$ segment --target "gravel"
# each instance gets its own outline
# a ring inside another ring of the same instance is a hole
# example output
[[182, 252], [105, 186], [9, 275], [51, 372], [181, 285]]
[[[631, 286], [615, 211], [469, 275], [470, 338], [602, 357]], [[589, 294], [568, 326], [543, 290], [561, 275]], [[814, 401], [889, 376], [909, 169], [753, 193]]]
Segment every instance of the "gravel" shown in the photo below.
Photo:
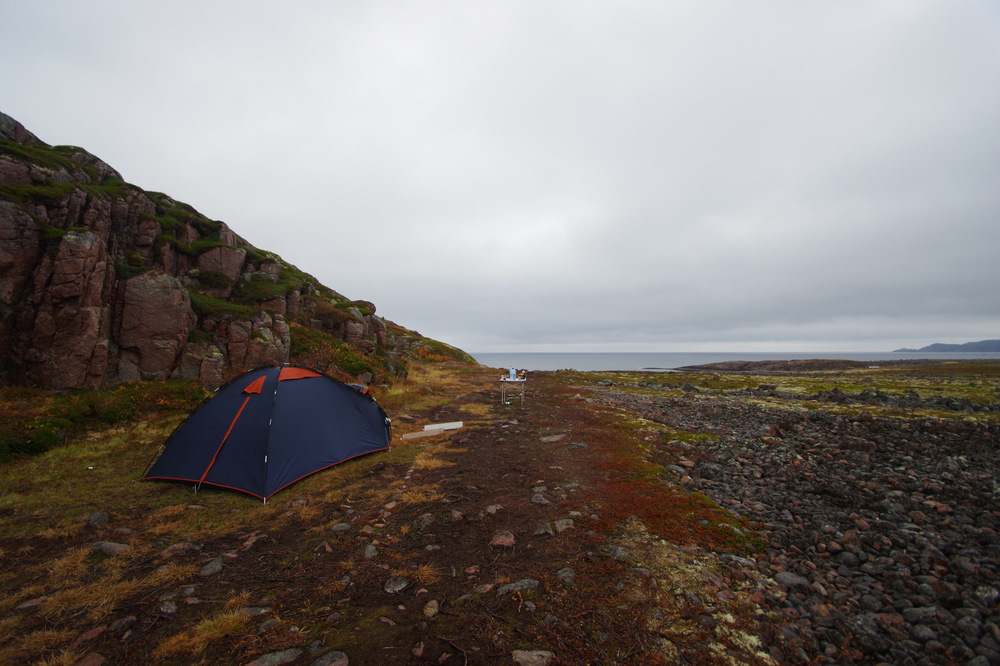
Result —
[[[997, 425], [964, 420], [961, 413], [953, 419], [907, 419], [819, 410], [809, 411], [761, 407], [734, 396], [702, 396], [690, 392], [679, 398], [636, 395], [608, 388], [601, 392], [605, 399], [670, 427], [657, 447], [664, 477], [709, 496], [726, 509], [758, 523], [770, 547], [754, 561], [757, 571], [777, 583], [764, 602], [785, 620], [784, 637], [796, 643], [799, 657], [820, 663], [1000, 663], [1000, 509], [997, 471], [1000, 467], [1000, 430]], [[670, 438], [676, 431], [717, 432], [717, 438], [694, 444]]]

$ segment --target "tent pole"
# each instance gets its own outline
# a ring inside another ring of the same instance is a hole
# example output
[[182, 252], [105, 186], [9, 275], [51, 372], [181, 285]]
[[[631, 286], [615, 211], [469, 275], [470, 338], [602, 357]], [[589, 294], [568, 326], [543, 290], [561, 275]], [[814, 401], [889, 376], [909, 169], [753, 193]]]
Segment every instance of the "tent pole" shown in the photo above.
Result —
[[164, 447], [166, 442], [163, 442], [158, 448], [150, 459], [143, 471], [140, 475], [139, 480], [142, 480], [146, 473], [152, 465], [157, 455], [161, 452]]

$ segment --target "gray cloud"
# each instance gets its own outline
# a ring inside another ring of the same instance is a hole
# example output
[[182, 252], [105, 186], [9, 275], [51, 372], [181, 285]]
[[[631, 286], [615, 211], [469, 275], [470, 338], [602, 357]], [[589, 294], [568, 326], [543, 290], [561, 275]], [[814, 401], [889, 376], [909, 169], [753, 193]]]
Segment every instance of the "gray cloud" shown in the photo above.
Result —
[[874, 349], [998, 336], [1000, 324], [998, 229], [1000, 166], [1000, 6], [987, 2], [683, 3], [514, 2], [492, 7], [449, 2], [416, 5], [295, 2], [277, 12], [265, 3], [185, 2], [159, 6], [105, 0], [83, 4], [66, 1], [17, 4], [7, 10], [0, 49], [6, 79], [4, 109], [49, 143], [79, 143], [117, 167], [130, 182], [168, 193], [227, 223], [257, 246], [271, 249], [349, 297], [372, 299], [386, 317], [472, 351], [542, 348], [676, 350], [696, 348]]

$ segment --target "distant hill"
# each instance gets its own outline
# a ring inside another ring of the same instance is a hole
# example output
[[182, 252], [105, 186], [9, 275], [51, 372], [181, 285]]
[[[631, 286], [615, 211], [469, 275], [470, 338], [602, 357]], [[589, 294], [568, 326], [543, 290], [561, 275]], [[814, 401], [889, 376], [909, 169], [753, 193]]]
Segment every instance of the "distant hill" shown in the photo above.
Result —
[[407, 358], [474, 360], [464, 352], [378, 317], [374, 303], [345, 297], [273, 253], [251, 245], [224, 222], [207, 218], [189, 205], [162, 193], [146, 191], [123, 180], [118, 171], [81, 147], [47, 145], [10, 116], [0, 113], [0, 385], [33, 385], [52, 389], [93, 388], [124, 381], [186, 378], [212, 388], [252, 367], [289, 362], [306, 365], [344, 380], [368, 382], [406, 375]]
[[905, 348], [894, 350], [896, 352], [1000, 352], [1000, 340], [992, 339], [994, 340], [985, 340], [960, 344], [935, 343], [918, 349]]

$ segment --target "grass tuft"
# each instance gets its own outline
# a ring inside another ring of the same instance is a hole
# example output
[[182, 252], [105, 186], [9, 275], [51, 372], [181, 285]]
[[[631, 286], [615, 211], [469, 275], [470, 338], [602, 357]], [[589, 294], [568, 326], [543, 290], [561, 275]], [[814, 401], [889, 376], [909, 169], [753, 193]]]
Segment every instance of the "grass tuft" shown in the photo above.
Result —
[[243, 634], [252, 617], [237, 610], [228, 610], [203, 620], [193, 627], [172, 636], [155, 648], [152, 655], [157, 659], [166, 659], [172, 657], [196, 657], [204, 652], [215, 642], [231, 635]]

